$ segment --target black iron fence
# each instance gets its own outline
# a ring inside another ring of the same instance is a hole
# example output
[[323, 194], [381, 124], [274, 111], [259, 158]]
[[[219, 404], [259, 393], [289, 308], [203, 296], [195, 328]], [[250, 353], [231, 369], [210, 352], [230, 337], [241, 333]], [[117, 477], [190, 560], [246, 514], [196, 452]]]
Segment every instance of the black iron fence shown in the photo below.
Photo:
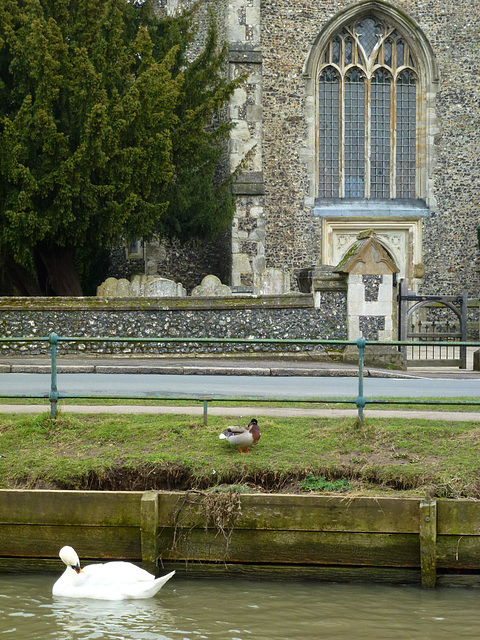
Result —
[[404, 280], [399, 282], [399, 292], [398, 297], [399, 307], [398, 320], [400, 341], [415, 341], [414, 345], [408, 346], [402, 345], [400, 349], [405, 364], [412, 366], [457, 366], [465, 370], [467, 357], [466, 346], [460, 343], [466, 342], [467, 336], [467, 312], [468, 300], [466, 292], [458, 296], [448, 296], [418, 295], [409, 290]]

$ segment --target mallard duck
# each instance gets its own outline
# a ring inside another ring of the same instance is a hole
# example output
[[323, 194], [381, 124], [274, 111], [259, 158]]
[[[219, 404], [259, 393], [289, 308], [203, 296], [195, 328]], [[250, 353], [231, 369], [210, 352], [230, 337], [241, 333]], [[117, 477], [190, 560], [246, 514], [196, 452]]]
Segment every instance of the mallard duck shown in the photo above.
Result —
[[258, 443], [261, 433], [256, 419], [252, 419], [247, 427], [239, 426], [230, 426], [222, 432], [219, 436], [220, 439], [226, 439], [230, 443], [238, 447], [240, 453], [249, 453], [249, 447], [251, 447]]
[[69, 546], [65, 546], [60, 551], [59, 556], [67, 566], [66, 570], [53, 586], [52, 595], [76, 598], [89, 598], [103, 600], [141, 599], [153, 597], [169, 579], [174, 575], [175, 571], [157, 579], [152, 574], [129, 562], [117, 561], [91, 565], [81, 568], [79, 558], [75, 550]]

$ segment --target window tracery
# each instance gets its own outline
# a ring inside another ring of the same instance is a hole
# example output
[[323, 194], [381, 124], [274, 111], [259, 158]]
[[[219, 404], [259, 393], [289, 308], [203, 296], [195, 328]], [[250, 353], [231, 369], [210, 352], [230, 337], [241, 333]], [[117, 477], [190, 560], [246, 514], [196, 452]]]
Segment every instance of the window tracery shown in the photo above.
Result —
[[326, 44], [320, 56], [318, 71], [318, 123], [317, 146], [318, 168], [318, 198], [355, 198], [378, 199], [419, 197], [416, 191], [417, 158], [416, 154], [418, 79], [414, 53], [400, 32], [385, 20], [367, 14], [341, 27]]

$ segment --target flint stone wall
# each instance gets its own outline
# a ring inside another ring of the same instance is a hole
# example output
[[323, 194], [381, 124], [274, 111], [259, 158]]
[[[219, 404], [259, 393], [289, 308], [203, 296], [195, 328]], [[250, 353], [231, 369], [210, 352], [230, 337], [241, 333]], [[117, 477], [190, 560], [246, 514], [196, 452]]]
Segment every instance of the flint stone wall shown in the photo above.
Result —
[[[0, 337], [48, 336], [53, 332], [60, 336], [155, 338], [160, 337], [191, 337], [306, 339], [347, 339], [346, 292], [332, 292], [329, 296], [329, 304], [320, 309], [314, 308], [312, 295], [267, 296], [247, 299], [223, 298], [197, 298], [133, 300], [98, 300], [91, 298], [0, 298]], [[58, 355], [71, 354], [107, 355], [111, 354], [144, 355], [212, 353], [217, 354], [298, 351], [297, 347], [286, 348], [273, 345], [183, 344], [73, 343], [60, 342]], [[0, 343], [0, 355], [36, 355], [49, 353], [49, 343]], [[313, 350], [313, 346], [302, 346], [300, 351]]]

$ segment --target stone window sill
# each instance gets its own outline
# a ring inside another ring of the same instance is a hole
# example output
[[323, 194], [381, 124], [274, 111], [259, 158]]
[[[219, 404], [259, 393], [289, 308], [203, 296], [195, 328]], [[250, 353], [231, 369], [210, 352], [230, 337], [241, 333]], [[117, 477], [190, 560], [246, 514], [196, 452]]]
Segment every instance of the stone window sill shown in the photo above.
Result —
[[336, 198], [334, 199], [321, 199], [316, 200], [312, 211], [314, 216], [325, 217], [345, 217], [352, 218], [363, 217], [394, 218], [401, 218], [418, 219], [430, 216], [430, 211], [423, 200], [417, 199], [400, 199], [378, 200], [352, 199], [344, 199]]

